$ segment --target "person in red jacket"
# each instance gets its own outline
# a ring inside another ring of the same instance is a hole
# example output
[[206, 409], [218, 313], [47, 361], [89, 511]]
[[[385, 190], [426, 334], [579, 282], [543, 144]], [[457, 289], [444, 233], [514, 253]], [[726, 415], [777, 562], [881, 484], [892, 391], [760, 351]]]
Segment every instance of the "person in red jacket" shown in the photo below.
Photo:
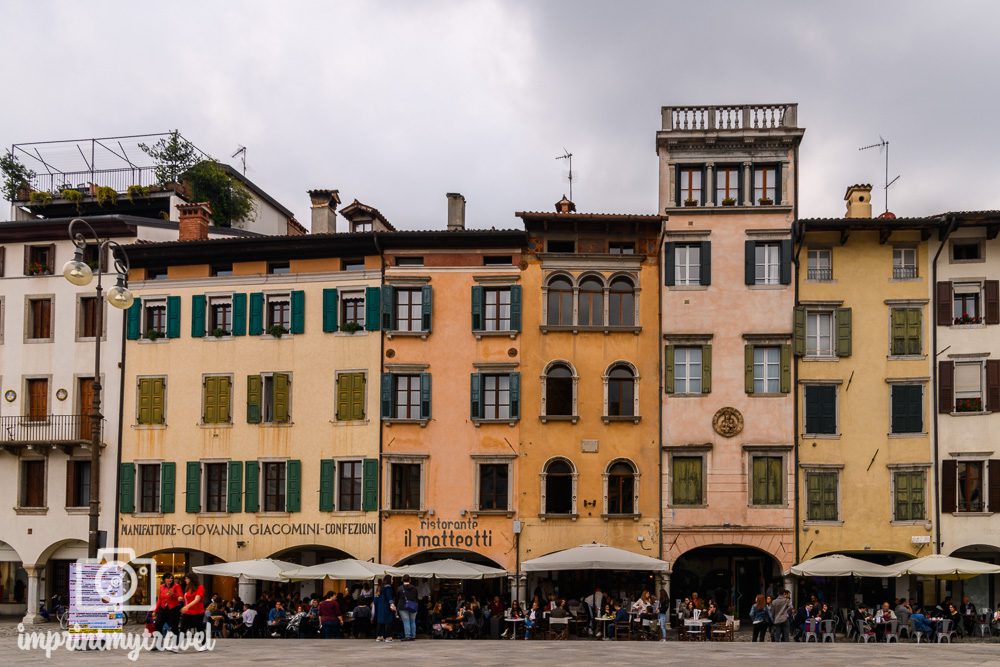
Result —
[[180, 631], [184, 633], [191, 630], [198, 631], [203, 631], [205, 626], [204, 616], [205, 612], [204, 602], [205, 598], [205, 591], [196, 574], [188, 573], [185, 578], [184, 605], [180, 611], [182, 617]]
[[163, 635], [165, 624], [169, 628], [167, 632], [177, 636], [179, 631], [180, 617], [180, 610], [183, 594], [181, 587], [174, 580], [172, 573], [168, 572], [162, 576], [162, 583], [159, 589], [155, 610], [155, 631]]

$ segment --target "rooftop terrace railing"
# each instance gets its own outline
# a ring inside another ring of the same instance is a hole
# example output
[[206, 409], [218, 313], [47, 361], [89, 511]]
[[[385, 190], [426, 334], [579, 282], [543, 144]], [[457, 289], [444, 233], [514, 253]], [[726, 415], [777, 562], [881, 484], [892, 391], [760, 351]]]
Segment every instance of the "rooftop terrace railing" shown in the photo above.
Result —
[[788, 103], [777, 104], [684, 106], [663, 107], [663, 131], [707, 131], [787, 128], [797, 126], [796, 112], [798, 104]]

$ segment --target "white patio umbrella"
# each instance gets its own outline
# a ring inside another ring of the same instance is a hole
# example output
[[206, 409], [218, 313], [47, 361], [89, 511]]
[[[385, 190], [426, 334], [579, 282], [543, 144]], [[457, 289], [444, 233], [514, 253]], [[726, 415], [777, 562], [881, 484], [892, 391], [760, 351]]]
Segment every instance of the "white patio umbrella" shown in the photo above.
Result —
[[428, 562], [393, 568], [390, 574], [398, 576], [407, 574], [413, 578], [457, 579], [461, 580], [468, 579], [474, 580], [503, 577], [509, 575], [506, 570], [453, 559], [443, 559]]
[[297, 564], [284, 561], [264, 558], [262, 559], [250, 560], [199, 566], [193, 568], [194, 573], [216, 576], [221, 576], [278, 582], [288, 581], [283, 577], [282, 572], [301, 567]]
[[926, 576], [952, 580], [963, 579], [968, 579], [985, 574], [1000, 574], [1000, 566], [978, 561], [937, 554], [933, 554], [892, 565], [888, 567], [897, 572], [897, 576], [906, 575]]
[[848, 576], [863, 577], [896, 577], [900, 575], [891, 568], [859, 559], [840, 554], [832, 554], [811, 559], [795, 565], [790, 568], [790, 572], [798, 576], [819, 577], [844, 577]]
[[522, 570], [527, 572], [535, 571], [584, 570], [669, 571], [669, 563], [652, 557], [598, 543], [587, 544], [548, 554], [522, 563]]
[[318, 580], [327, 579], [356, 581], [372, 579], [376, 577], [382, 577], [388, 574], [396, 576], [397, 569], [378, 563], [353, 559], [343, 559], [306, 567], [299, 567], [285, 571], [281, 574], [288, 580]]

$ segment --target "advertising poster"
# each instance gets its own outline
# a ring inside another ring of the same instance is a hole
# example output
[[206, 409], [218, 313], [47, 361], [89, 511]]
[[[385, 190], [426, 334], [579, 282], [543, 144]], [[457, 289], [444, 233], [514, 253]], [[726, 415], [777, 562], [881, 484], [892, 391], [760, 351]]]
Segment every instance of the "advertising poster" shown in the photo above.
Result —
[[121, 632], [123, 624], [122, 596], [124, 583], [123, 570], [121, 565], [96, 563], [79, 562], [70, 564], [68, 632], [83, 634], [104, 634], [114, 632]]

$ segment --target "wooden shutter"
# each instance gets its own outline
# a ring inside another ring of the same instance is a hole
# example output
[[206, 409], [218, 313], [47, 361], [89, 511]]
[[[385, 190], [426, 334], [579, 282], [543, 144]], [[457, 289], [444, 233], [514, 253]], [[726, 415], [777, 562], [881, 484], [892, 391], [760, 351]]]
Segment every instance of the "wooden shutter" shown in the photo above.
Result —
[[780, 374], [779, 391], [782, 393], [790, 393], [791, 389], [791, 370], [792, 362], [791, 345], [785, 344], [780, 346]]
[[483, 317], [484, 309], [484, 287], [477, 285], [471, 287], [471, 309], [472, 331], [480, 331], [484, 329]]
[[323, 289], [323, 304], [322, 309], [323, 331], [329, 333], [338, 331], [338, 293], [337, 289], [328, 289]]
[[220, 423], [229, 423], [232, 421], [231, 398], [231, 379], [227, 376], [221, 376], [217, 378], [218, 380], [218, 391], [217, 396], [218, 418]]
[[257, 424], [261, 423], [262, 415], [262, 378], [258, 375], [250, 375], [247, 379], [247, 423]]
[[368, 331], [378, 331], [380, 328], [380, 287], [367, 287], [365, 290], [365, 329]]
[[339, 374], [336, 379], [336, 407], [335, 420], [342, 421], [351, 419], [350, 412], [350, 374]]
[[395, 417], [394, 402], [394, 377], [392, 373], [383, 373], [381, 379], [380, 393], [381, 411], [381, 418], [390, 419]]
[[942, 473], [940, 483], [940, 505], [942, 513], [954, 513], [957, 509], [957, 461], [953, 459], [946, 459], [942, 461]]
[[666, 394], [673, 394], [675, 390], [675, 346], [671, 345], [665, 346], [664, 363], [664, 390]]
[[220, 378], [216, 376], [210, 376], [203, 379], [203, 423], [208, 424], [219, 423], [218, 402], [218, 381]]
[[891, 355], [905, 355], [907, 347], [907, 309], [893, 308], [890, 314], [891, 344]]
[[987, 500], [988, 504], [986, 510], [995, 513], [1000, 512], [1000, 459], [992, 459], [988, 461], [988, 469], [987, 473], [988, 479], [988, 489]]
[[163, 378], [150, 378], [151, 394], [151, 424], [161, 424], [165, 423], [165, 383]]
[[988, 359], [986, 362], [986, 410], [990, 412], [995, 412], [1000, 411], [1000, 360]]
[[366, 397], [366, 376], [362, 373], [356, 373], [351, 375], [350, 381], [351, 385], [350, 392], [350, 418], [354, 420], [359, 420], [364, 419], [365, 415]]
[[119, 509], [122, 514], [134, 513], [135, 497], [135, 467], [133, 463], [121, 463], [119, 467]]
[[780, 241], [780, 283], [786, 285], [791, 284], [792, 241], [789, 239], [784, 239]]
[[146, 378], [139, 379], [138, 395], [137, 423], [141, 424], [152, 424], [152, 379]]
[[257, 512], [259, 508], [259, 492], [258, 488], [259, 474], [260, 470], [258, 461], [254, 460], [245, 462], [245, 488], [244, 507], [246, 512], [251, 513]]
[[421, 419], [431, 419], [431, 373], [420, 373], [420, 411]]
[[750, 394], [754, 394], [755, 387], [754, 384], [754, 346], [748, 344], [744, 346], [745, 393]]
[[918, 385], [909, 385], [895, 384], [890, 386], [891, 396], [891, 431], [896, 434], [907, 433], [920, 433], [923, 429], [922, 401], [923, 393], [922, 387]]
[[922, 343], [922, 310], [919, 308], [911, 308], [905, 310], [906, 316], [906, 354], [919, 355], [923, 352]]
[[234, 293], [232, 297], [233, 310], [232, 333], [235, 336], [244, 336], [247, 332], [247, 295], [244, 293]]
[[782, 175], [783, 163], [778, 162], [775, 166], [775, 180], [774, 187], [775, 193], [774, 200], [774, 204], [778, 205], [782, 203]]
[[838, 357], [849, 357], [852, 353], [852, 313], [851, 308], [837, 308], [835, 313], [836, 321], [837, 340], [836, 347], [836, 353]]
[[944, 414], [950, 414], [954, 406], [954, 362], [950, 361], [939, 362], [938, 375], [938, 412]]
[[75, 498], [76, 494], [76, 477], [74, 474], [75, 461], [71, 460], [67, 460], [66, 465], [66, 492], [65, 507], [72, 507], [76, 506]]
[[704, 241], [700, 243], [700, 285], [706, 286], [711, 285], [711, 242]]
[[481, 419], [483, 416], [482, 383], [482, 375], [478, 373], [472, 373], [470, 376], [470, 419]]
[[381, 287], [381, 298], [380, 298], [382, 322], [382, 329], [388, 331], [395, 330], [396, 326], [395, 295], [395, 288], [390, 285], [385, 285]]
[[291, 322], [291, 328], [290, 332], [293, 334], [303, 334], [305, 327], [305, 295], [303, 290], [293, 290], [290, 294]]
[[379, 479], [379, 463], [378, 459], [363, 459], [363, 466], [362, 511], [377, 511], [378, 507]]
[[254, 292], [249, 295], [249, 313], [248, 334], [254, 336], [263, 334], [264, 324], [264, 294], [261, 292]]
[[135, 298], [132, 304], [127, 311], [126, 339], [131, 340], [139, 340], [141, 333], [141, 324], [142, 302], [141, 298]]
[[324, 512], [330, 512], [334, 510], [334, 486], [335, 464], [334, 460], [325, 459], [320, 461], [319, 511]]
[[767, 467], [768, 457], [759, 456], [752, 458], [752, 490], [751, 505], [757, 505], [766, 504], [767, 496]]
[[239, 461], [230, 461], [228, 465], [228, 474], [227, 481], [228, 489], [227, 508], [229, 513], [239, 513], [242, 508], [242, 482], [243, 464]]
[[176, 463], [172, 462], [164, 462], [160, 464], [161, 468], [161, 487], [160, 510], [162, 514], [173, 513], [175, 510]]
[[984, 285], [985, 315], [985, 324], [1000, 324], [1000, 281], [994, 280], [985, 280]]
[[711, 393], [712, 381], [712, 349], [711, 345], [701, 345], [702, 365], [702, 394], [707, 394]]
[[181, 301], [179, 296], [167, 296], [166, 312], [167, 323], [166, 334], [166, 338], [178, 338], [180, 335], [180, 311]]
[[510, 327], [512, 331], [520, 332], [522, 329], [522, 287], [519, 285], [512, 285], [510, 288]]
[[198, 461], [189, 461], [186, 466], [186, 511], [189, 513], [197, 513], [201, 511], [201, 463]]
[[421, 301], [422, 323], [422, 331], [430, 332], [432, 329], [433, 295], [433, 288], [429, 285], [424, 285], [421, 289], [422, 303]]
[[288, 374], [280, 373], [273, 373], [273, 379], [274, 421], [277, 423], [288, 423], [290, 416], [289, 410], [290, 396], [290, 379]]
[[519, 407], [520, 405], [520, 372], [512, 372], [509, 377], [509, 392], [510, 402], [509, 406], [510, 416], [513, 419], [519, 419], [520, 413]]
[[289, 460], [286, 464], [286, 512], [297, 512], [301, 511], [301, 460]]
[[748, 239], [745, 243], [745, 285], [753, 285], [756, 283], [755, 268], [755, 255], [756, 243]]
[[192, 314], [191, 312], [191, 336], [194, 338], [203, 338], [206, 334], [206, 296], [202, 294], [196, 294], [191, 297]]
[[953, 307], [952, 298], [952, 283], [948, 281], [938, 281], [936, 288], [936, 296], [935, 300], [936, 312], [936, 322], [938, 326], [950, 326], [953, 322], [952, 311]]
[[674, 286], [676, 278], [676, 243], [667, 241], [664, 245], [664, 284], [667, 286]]
[[806, 347], [806, 312], [805, 308], [801, 306], [794, 307], [793, 318], [793, 350], [795, 356], [804, 356]]

